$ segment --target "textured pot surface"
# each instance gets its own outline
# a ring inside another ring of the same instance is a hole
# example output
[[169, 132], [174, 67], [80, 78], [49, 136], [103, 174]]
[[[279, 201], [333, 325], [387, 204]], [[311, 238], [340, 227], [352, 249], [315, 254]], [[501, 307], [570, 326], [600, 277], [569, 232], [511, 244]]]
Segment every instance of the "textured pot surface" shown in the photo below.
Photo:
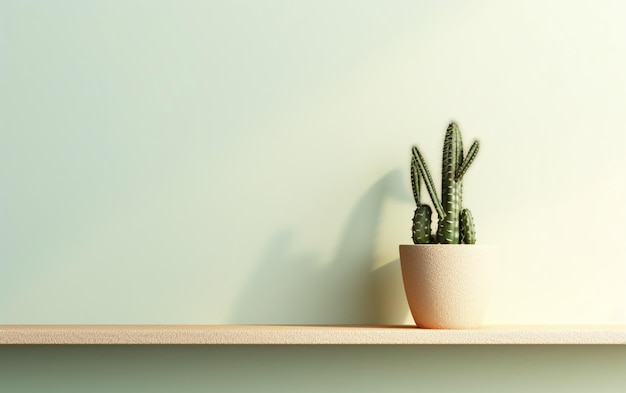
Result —
[[429, 244], [425, 245], [400, 245], [400, 253], [401, 267], [405, 290], [413, 318], [418, 327], [445, 329], [468, 329], [480, 327], [488, 307], [494, 278], [496, 273], [497, 247], [478, 245], [456, 245]]

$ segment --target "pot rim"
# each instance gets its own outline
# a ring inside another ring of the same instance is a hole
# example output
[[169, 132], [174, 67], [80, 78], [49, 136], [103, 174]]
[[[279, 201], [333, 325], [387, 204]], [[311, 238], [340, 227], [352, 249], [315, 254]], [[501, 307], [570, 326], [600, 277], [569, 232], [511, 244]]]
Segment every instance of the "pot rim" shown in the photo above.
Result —
[[399, 247], [458, 247], [463, 248], [461, 247], [472, 248], [478, 247], [485, 248], [496, 248], [500, 246], [492, 244], [441, 244], [437, 243], [435, 244], [400, 244]]

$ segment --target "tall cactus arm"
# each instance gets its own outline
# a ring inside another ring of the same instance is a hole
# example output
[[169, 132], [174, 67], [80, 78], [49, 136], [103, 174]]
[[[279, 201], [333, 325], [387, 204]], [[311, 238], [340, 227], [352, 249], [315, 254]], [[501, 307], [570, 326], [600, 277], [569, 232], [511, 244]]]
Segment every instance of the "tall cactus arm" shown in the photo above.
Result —
[[445, 211], [443, 206], [440, 200], [437, 195], [433, 180], [429, 170], [423, 157], [416, 146], [413, 146], [412, 150], [412, 154], [415, 159], [418, 169], [423, 179], [437, 213], [440, 218], [445, 216]]
[[[455, 182], [456, 180], [456, 174], [459, 170], [461, 165], [464, 160], [464, 150], [462, 134], [460, 129], [454, 121], [449, 125], [456, 127], [458, 136], [456, 140], [457, 146], [457, 159], [455, 175]], [[457, 181], [456, 186], [456, 192], [458, 199], [458, 207], [459, 211], [462, 210], [463, 204], [463, 185], [461, 181]]]
[[444, 244], [458, 244], [459, 240], [460, 189], [457, 184], [455, 177], [458, 167], [458, 153], [460, 133], [458, 127], [455, 123], [450, 123], [445, 135], [442, 165], [442, 204], [445, 211], [445, 216], [440, 216], [437, 234], [437, 242]]
[[473, 217], [469, 209], [466, 208], [461, 211], [460, 218], [460, 222], [461, 242], [465, 244], [476, 244], [476, 233], [474, 224]]
[[421, 192], [421, 184], [419, 171], [415, 157], [412, 157], [411, 162], [411, 182], [414, 199], [418, 207], [421, 206], [420, 196]]
[[479, 143], [476, 139], [471, 146], [467, 154], [459, 167], [455, 177], [455, 181], [461, 181], [464, 175], [471, 164], [477, 155], [479, 150]]
[[411, 181], [414, 198], [417, 205], [413, 218], [412, 237], [414, 244], [428, 244], [431, 240], [431, 221], [432, 211], [429, 205], [421, 205], [421, 176], [418, 168], [417, 159], [412, 156], [411, 165]]

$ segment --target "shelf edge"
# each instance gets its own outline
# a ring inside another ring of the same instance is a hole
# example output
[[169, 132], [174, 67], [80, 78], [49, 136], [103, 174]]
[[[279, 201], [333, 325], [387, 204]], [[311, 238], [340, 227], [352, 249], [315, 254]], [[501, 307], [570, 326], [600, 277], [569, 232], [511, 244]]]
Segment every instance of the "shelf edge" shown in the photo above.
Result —
[[0, 344], [9, 345], [491, 345], [527, 345], [532, 344], [563, 345], [626, 345], [626, 326], [488, 326], [474, 330], [443, 330], [419, 329], [412, 326], [353, 326], [337, 325], [333, 326], [317, 325], [0, 325]]

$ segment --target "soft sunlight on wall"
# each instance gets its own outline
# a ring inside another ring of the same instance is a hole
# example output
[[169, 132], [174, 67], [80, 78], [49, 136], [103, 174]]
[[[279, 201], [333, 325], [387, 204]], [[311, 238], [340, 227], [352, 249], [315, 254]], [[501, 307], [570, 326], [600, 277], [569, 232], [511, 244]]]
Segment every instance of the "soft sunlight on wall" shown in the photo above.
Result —
[[397, 244], [410, 242], [412, 206], [408, 176], [411, 144], [419, 143], [432, 167], [437, 169], [444, 131], [449, 120], [458, 120], [467, 141], [479, 137], [482, 149], [465, 182], [465, 203], [475, 214], [479, 242], [500, 245], [501, 261], [499, 282], [486, 323], [509, 324], [626, 323], [626, 259], [625, 156], [626, 62], [626, 5], [618, 1], [422, 2], [409, 1], [299, 2], [286, 1], [180, 2], [142, 1], [30, 2], [9, 1], [0, 3], [0, 134], [0, 323], [400, 323], [408, 320], [397, 259]]

